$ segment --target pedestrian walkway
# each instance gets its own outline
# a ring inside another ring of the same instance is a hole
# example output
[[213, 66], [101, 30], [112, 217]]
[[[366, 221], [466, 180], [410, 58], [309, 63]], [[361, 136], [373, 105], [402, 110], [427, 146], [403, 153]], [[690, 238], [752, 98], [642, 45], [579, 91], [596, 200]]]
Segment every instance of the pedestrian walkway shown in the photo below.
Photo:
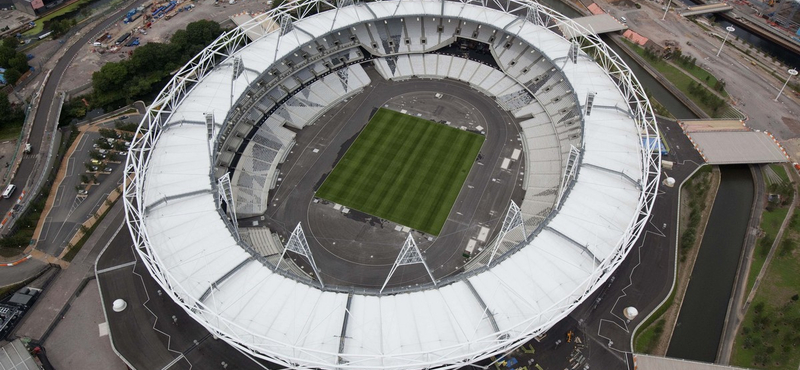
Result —
[[51, 286], [44, 290], [43, 296], [39, 299], [37, 303], [18, 326], [14, 334], [20, 337], [26, 337], [43, 341], [53, 325], [62, 313], [62, 309], [68, 306], [74, 294], [86, 278], [94, 275], [94, 264], [97, 256], [114, 234], [120, 230], [124, 215], [122, 202], [118, 202], [109, 212], [73, 260], [69, 269], [64, 270]]

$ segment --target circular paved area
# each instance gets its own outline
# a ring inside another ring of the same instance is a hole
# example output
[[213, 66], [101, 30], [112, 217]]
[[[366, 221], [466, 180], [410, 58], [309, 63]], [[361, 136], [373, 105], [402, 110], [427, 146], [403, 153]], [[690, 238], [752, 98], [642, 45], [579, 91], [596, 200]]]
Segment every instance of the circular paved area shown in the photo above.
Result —
[[[479, 156], [468, 177], [439, 236], [435, 237], [415, 232], [415, 237], [436, 279], [459, 272], [466, 260], [462, 255], [470, 238], [476, 238], [482, 226], [490, 230], [489, 240], [498, 231], [510, 198], [521, 202], [522, 158], [506, 170], [501, 170], [500, 163], [516, 148], [521, 149], [518, 126], [512, 115], [498, 107], [494, 101], [463, 83], [457, 81], [417, 79], [397, 82], [384, 80], [370, 68], [366, 68], [373, 82], [365, 91], [334, 107], [314, 125], [298, 132], [296, 145], [281, 168], [281, 185], [271, 193], [270, 209], [264, 217], [268, 226], [286, 238], [297, 223], [302, 221], [315, 260], [326, 284], [381, 287], [408, 233], [395, 230], [397, 224], [353, 210], [347, 216], [325, 201], [315, 201], [314, 192], [364, 127], [377, 108], [385, 107], [435, 121], [449, 121], [451, 125], [485, 133], [486, 138]], [[409, 285], [428, 282], [429, 278], [421, 265], [400, 267], [392, 279], [390, 286]], [[435, 93], [443, 93], [441, 100], [435, 97]], [[297, 262], [303, 265], [304, 259], [298, 257]]]

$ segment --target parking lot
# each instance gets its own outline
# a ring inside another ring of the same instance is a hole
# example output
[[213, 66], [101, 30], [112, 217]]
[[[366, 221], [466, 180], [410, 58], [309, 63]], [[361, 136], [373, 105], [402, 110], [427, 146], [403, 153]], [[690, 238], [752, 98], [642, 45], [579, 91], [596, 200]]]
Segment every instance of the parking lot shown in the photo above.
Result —
[[[66, 168], [61, 177], [56, 179], [58, 185], [52, 207], [46, 217], [35, 248], [48, 255], [59, 256], [84, 222], [95, 214], [108, 197], [122, 182], [121, 170], [124, 159], [125, 142], [122, 138], [109, 140], [111, 132], [119, 132], [118, 136], [127, 135], [122, 132], [113, 130], [117, 120], [81, 127], [82, 133], [77, 140], [73, 150], [66, 160]], [[140, 115], [128, 115], [123, 122], [138, 122]]]

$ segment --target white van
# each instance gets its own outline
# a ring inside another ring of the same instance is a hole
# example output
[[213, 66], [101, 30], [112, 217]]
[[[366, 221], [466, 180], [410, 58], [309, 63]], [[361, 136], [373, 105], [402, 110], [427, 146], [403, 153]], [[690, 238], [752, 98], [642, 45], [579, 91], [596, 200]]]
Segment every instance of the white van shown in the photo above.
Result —
[[12, 184], [9, 184], [3, 193], [2, 196], [6, 199], [10, 198], [11, 196], [14, 192], [16, 188], [16, 186]]

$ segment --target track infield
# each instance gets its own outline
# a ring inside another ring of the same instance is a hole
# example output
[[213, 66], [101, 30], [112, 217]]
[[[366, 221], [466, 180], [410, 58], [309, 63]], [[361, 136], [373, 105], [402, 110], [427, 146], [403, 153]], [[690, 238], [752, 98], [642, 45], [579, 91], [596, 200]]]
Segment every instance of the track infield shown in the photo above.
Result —
[[318, 190], [316, 196], [368, 214], [392, 221], [432, 235], [439, 234], [484, 141], [484, 136], [386, 109], [381, 108], [372, 118]]

